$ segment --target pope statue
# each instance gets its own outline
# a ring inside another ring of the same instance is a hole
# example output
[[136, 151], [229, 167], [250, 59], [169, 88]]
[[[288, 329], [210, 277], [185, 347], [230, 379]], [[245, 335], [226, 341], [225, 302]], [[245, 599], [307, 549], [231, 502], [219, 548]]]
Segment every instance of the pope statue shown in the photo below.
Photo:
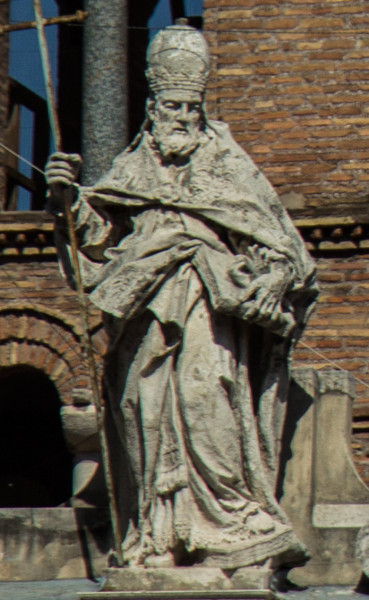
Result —
[[121, 452], [129, 466], [129, 484], [120, 500], [122, 513], [128, 517], [122, 548], [126, 565], [163, 566], [194, 564], [230, 569], [263, 563], [271, 557], [276, 564], [304, 561], [304, 550], [295, 536], [287, 518], [274, 496], [288, 384], [288, 364], [291, 347], [303, 328], [316, 294], [313, 264], [296, 229], [278, 199], [278, 195], [247, 154], [234, 142], [226, 124], [206, 119], [204, 93], [209, 69], [209, 52], [202, 34], [188, 26], [174, 25], [159, 32], [149, 45], [147, 76], [150, 91], [143, 128], [130, 146], [116, 157], [109, 172], [89, 188], [75, 184], [80, 160], [76, 155], [54, 154], [48, 162], [49, 210], [55, 214], [61, 259], [68, 275], [69, 252], [63, 207], [66, 187], [74, 190], [73, 214], [78, 240], [84, 287], [92, 303], [102, 310], [109, 341], [105, 370], [106, 401], [113, 419]]

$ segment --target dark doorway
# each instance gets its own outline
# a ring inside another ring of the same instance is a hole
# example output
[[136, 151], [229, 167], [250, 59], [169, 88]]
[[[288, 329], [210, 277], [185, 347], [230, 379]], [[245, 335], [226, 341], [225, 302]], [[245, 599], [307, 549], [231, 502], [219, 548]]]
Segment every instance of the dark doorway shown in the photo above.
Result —
[[60, 400], [54, 385], [43, 372], [29, 367], [22, 366], [0, 369], [0, 507], [55, 507], [67, 501], [71, 495], [72, 459], [66, 448], [60, 418]]

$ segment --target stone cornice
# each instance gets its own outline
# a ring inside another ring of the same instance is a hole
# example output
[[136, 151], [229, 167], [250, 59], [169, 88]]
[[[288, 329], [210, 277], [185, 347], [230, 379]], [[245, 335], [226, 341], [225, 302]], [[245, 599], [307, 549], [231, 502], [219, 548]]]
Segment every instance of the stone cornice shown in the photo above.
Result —
[[[45, 257], [56, 257], [56, 251], [53, 237], [54, 221], [52, 216], [43, 211], [19, 211], [15, 212], [1, 212], [0, 217], [0, 257], [6, 258]], [[293, 222], [300, 232], [309, 250], [315, 252], [369, 251], [369, 219], [357, 219], [348, 216], [344, 217], [293, 218]]]
[[328, 252], [357, 251], [369, 251], [369, 220], [360, 219], [360, 220], [350, 217], [322, 217], [316, 218], [293, 219], [295, 225], [299, 230], [305, 242], [309, 251]]
[[0, 257], [5, 258], [14, 258], [18, 257], [23, 258], [30, 257], [35, 258], [43, 256], [56, 257], [56, 251], [53, 233], [54, 226], [53, 217], [44, 211], [17, 211], [15, 212], [2, 212], [0, 215]]

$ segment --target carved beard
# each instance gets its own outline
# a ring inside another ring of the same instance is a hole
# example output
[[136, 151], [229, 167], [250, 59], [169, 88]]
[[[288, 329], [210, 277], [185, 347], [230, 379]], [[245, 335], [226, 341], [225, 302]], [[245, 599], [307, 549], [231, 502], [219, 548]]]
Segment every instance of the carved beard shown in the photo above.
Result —
[[179, 132], [175, 130], [168, 131], [169, 128], [167, 124], [157, 123], [154, 120], [152, 127], [152, 134], [155, 142], [164, 158], [177, 157], [187, 157], [196, 149], [199, 144], [200, 132], [198, 126], [191, 131], [187, 131]]

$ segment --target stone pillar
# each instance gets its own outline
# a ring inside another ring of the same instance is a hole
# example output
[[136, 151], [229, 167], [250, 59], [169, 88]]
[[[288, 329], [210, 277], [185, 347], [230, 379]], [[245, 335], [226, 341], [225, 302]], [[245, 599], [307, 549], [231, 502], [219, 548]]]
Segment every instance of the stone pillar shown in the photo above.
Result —
[[310, 561], [303, 567], [292, 569], [289, 574], [289, 580], [299, 585], [357, 585], [360, 580], [362, 567], [359, 556], [355, 555], [356, 539], [361, 528], [369, 523], [369, 491], [356, 472], [351, 453], [352, 402], [354, 398], [354, 389], [352, 377], [346, 372], [331, 370], [293, 369], [284, 440], [285, 444], [284, 484], [281, 503], [291, 520], [294, 530], [301, 541], [305, 543], [311, 555]]
[[73, 507], [98, 506], [107, 506], [107, 501], [105, 484], [101, 461], [100, 445], [95, 408], [91, 402], [92, 398], [90, 390], [77, 389], [73, 391], [73, 404], [62, 406], [60, 413], [64, 435], [69, 450], [73, 455], [73, 472], [72, 503]]
[[128, 125], [127, 120], [127, 15], [126, 0], [87, 0], [86, 7], [89, 14], [85, 24], [84, 37], [84, 64], [82, 153], [84, 161], [82, 179], [83, 185], [92, 185], [110, 166], [113, 158], [126, 146]]

